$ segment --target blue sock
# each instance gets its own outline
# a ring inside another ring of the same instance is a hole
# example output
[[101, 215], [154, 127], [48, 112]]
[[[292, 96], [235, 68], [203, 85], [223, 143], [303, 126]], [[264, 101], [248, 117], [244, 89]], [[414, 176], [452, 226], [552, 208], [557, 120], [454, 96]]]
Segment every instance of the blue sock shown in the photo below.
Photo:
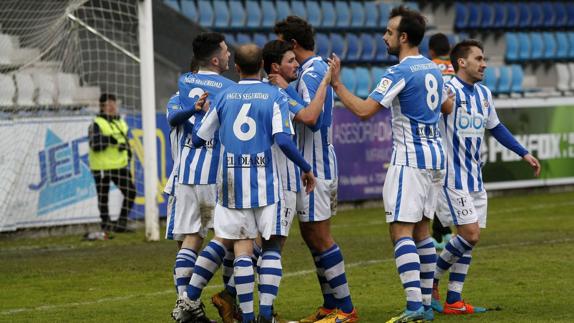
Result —
[[463, 299], [461, 295], [463, 287], [464, 282], [472, 259], [472, 250], [467, 250], [464, 254], [450, 269], [449, 284], [448, 283], [447, 297], [446, 302], [450, 304], [454, 303]]
[[226, 253], [222, 263], [222, 273], [223, 281], [225, 288], [232, 296], [236, 296], [236, 294], [235, 287], [230, 285], [230, 278], [231, 278], [233, 274], [234, 268], [233, 264], [235, 256], [233, 250], [226, 250]]
[[406, 295], [407, 302], [406, 309], [412, 311], [418, 311], [422, 306], [422, 297], [420, 285], [420, 262], [415, 243], [413, 239], [409, 237], [403, 237], [396, 242], [394, 250], [395, 250], [395, 260], [399, 275]]
[[330, 287], [324, 275], [324, 268], [320, 264], [320, 257], [318, 252], [312, 252], [313, 258], [315, 263], [317, 276], [321, 289], [323, 297], [323, 303], [322, 307], [331, 310], [337, 308], [337, 303], [333, 291]]
[[234, 279], [236, 286], [237, 294], [239, 301], [239, 305], [242, 311], [243, 322], [246, 323], [250, 322], [255, 319], [253, 307], [254, 276], [254, 272], [252, 259], [247, 256], [240, 256], [234, 260]]
[[337, 244], [335, 244], [319, 256], [319, 262], [324, 271], [324, 276], [333, 292], [336, 300], [337, 308], [346, 313], [351, 313], [354, 307], [351, 298], [348, 283], [346, 277], [343, 256]]
[[417, 252], [419, 256], [420, 264], [420, 280], [422, 299], [423, 305], [426, 310], [430, 308], [432, 297], [432, 292], [434, 273], [435, 270], [437, 257], [435, 248], [432, 240], [429, 236], [427, 239], [420, 241], [416, 244]]
[[263, 251], [261, 263], [259, 270], [259, 285], [258, 283], [260, 307], [259, 308], [259, 314], [267, 319], [271, 319], [273, 314], [272, 311], [273, 303], [277, 296], [282, 275], [282, 267], [280, 250], [266, 250]]
[[174, 278], [176, 290], [179, 297], [183, 297], [184, 292], [185, 292], [190, 280], [197, 257], [197, 253], [193, 250], [188, 248], [182, 248], [177, 252], [174, 268]]
[[196, 262], [193, 274], [187, 287], [187, 297], [193, 300], [198, 300], [202, 291], [213, 276], [221, 264], [225, 255], [225, 248], [222, 243], [216, 240], [211, 240], [207, 246], [202, 250]]

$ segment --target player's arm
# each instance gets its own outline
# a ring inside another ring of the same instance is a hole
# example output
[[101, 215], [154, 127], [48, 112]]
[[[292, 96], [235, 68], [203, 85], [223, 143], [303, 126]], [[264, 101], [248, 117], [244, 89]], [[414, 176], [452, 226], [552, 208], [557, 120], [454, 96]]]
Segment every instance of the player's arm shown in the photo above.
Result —
[[[208, 111], [201, 121], [200, 123], [196, 124], [192, 133], [192, 142], [194, 147], [200, 147], [205, 145], [206, 141], [212, 138], [217, 130], [220, 128], [220, 124], [217, 107], [219, 105], [220, 99], [216, 99], [216, 104], [210, 107]], [[199, 107], [197, 103], [195, 107]], [[205, 105], [201, 105], [203, 109]]]
[[443, 95], [446, 99], [442, 104], [441, 107], [441, 113], [448, 115], [449, 114], [453, 112], [455, 101], [456, 93], [450, 86], [445, 84], [444, 86]]
[[179, 126], [191, 118], [194, 114], [202, 111], [208, 95], [207, 91], [203, 95], [196, 100], [193, 101], [193, 106], [186, 107], [181, 104], [182, 109], [173, 110], [169, 112], [168, 118], [169, 125], [173, 127]]
[[90, 125], [89, 130], [89, 147], [94, 151], [101, 151], [107, 148], [108, 146], [117, 144], [117, 140], [111, 136], [106, 136], [102, 134], [99, 127], [95, 122]]
[[358, 117], [365, 120], [373, 116], [381, 107], [380, 103], [370, 97], [364, 100], [351, 93], [340, 80], [340, 59], [334, 54], [329, 60], [332, 67], [332, 77], [331, 84], [333, 88], [340, 100], [346, 108]]

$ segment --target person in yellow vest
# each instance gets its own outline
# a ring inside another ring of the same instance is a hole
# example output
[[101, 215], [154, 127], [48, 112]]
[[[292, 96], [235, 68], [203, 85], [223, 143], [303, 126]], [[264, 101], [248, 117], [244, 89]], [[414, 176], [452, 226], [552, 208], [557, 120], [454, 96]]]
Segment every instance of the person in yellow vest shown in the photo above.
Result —
[[[98, 199], [98, 207], [101, 219], [101, 227], [103, 231], [128, 232], [133, 231], [127, 227], [128, 216], [133, 205], [136, 195], [136, 189], [133, 183], [128, 167], [131, 157], [131, 152], [128, 137], [129, 125], [118, 115], [118, 107], [115, 95], [111, 94], [102, 94], [99, 99], [100, 111], [89, 128], [89, 163], [95, 182]], [[108, 205], [110, 185], [111, 180], [121, 191], [124, 197], [120, 214], [117, 223], [112, 222], [109, 215]]]
[[433, 62], [437, 64], [442, 73], [444, 82], [448, 82], [455, 76], [455, 72], [449, 57], [451, 47], [448, 38], [445, 34], [441, 33], [436, 33], [429, 38], [429, 53]]

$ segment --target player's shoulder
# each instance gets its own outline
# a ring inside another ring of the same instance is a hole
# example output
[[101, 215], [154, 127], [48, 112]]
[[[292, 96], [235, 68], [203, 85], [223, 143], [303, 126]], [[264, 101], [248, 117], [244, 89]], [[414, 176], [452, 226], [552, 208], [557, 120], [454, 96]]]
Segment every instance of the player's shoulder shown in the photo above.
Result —
[[180, 102], [179, 91], [172, 95], [168, 101], [168, 106], [178, 105], [179, 107]]

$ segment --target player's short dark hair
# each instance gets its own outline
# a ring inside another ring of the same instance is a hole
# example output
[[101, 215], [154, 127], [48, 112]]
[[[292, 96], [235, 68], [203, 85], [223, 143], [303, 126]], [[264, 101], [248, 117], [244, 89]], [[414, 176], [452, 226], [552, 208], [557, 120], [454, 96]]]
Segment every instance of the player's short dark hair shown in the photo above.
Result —
[[429, 49], [433, 51], [438, 56], [444, 56], [449, 55], [450, 49], [450, 45], [448, 37], [445, 34], [441, 33], [436, 33], [429, 38]]
[[272, 63], [280, 64], [286, 52], [293, 50], [292, 44], [288, 42], [279, 40], [272, 40], [265, 44], [262, 51], [263, 62], [264, 64], [263, 66], [266, 73], [269, 74], [271, 71], [271, 67]]
[[459, 58], [464, 58], [464, 59], [468, 58], [469, 52], [470, 54], [471, 47], [478, 47], [482, 51], [484, 51], [483, 45], [480, 41], [473, 39], [465, 39], [455, 45], [451, 51], [450, 55], [450, 59], [455, 72], [457, 72], [459, 68], [458, 61]]
[[262, 60], [262, 50], [257, 45], [253, 44], [246, 44], [237, 48], [234, 56], [235, 62], [239, 67], [242, 74], [257, 74], [261, 68]]
[[289, 42], [294, 39], [303, 49], [313, 51], [315, 46], [315, 42], [314, 37], [315, 32], [312, 26], [308, 22], [301, 18], [297, 16], [289, 16], [284, 20], [280, 21], [276, 23], [274, 29], [274, 33], [278, 35], [283, 35], [284, 40]]
[[203, 65], [207, 63], [221, 48], [220, 43], [225, 40], [225, 36], [223, 34], [216, 32], [205, 32], [200, 34], [194, 39], [192, 44], [193, 48], [193, 55], [198, 64]]
[[113, 94], [106, 93], [102, 93], [99, 98], [99, 102], [101, 107], [106, 102], [109, 100], [112, 101], [116, 101], [116, 96]]
[[408, 37], [408, 43], [414, 47], [419, 45], [423, 39], [426, 27], [426, 21], [424, 16], [420, 12], [413, 10], [402, 5], [392, 9], [389, 16], [389, 19], [400, 16], [401, 18], [398, 28], [399, 33], [406, 33]]

